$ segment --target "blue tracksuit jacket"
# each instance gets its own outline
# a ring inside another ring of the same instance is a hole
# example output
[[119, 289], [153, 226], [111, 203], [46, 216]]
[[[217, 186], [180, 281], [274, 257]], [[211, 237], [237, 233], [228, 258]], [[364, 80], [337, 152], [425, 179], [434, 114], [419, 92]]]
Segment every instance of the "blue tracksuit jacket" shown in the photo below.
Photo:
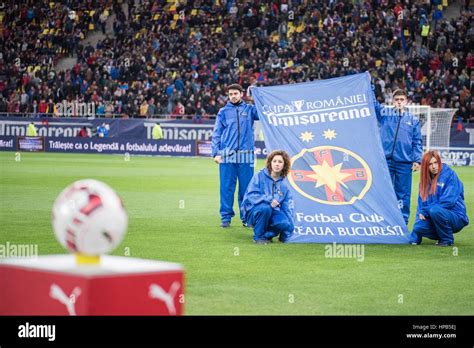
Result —
[[254, 136], [253, 127], [254, 121], [259, 119], [255, 106], [241, 101], [237, 106], [229, 102], [219, 110], [216, 120], [212, 140], [212, 157], [229, 154], [229, 152], [254, 150]]
[[415, 162], [421, 163], [422, 153], [423, 153], [422, 142], [421, 127], [420, 120], [406, 110], [401, 114], [394, 108], [390, 108], [383, 106], [376, 101], [373, 95], [376, 114], [380, 127], [380, 131], [382, 143], [385, 155], [387, 159], [391, 159], [396, 162], [412, 163]]
[[437, 190], [435, 195], [429, 196], [425, 202], [423, 202], [419, 194], [418, 199], [418, 204], [416, 222], [418, 222], [420, 213], [429, 218], [429, 210], [434, 207], [437, 206], [447, 209], [459, 216], [460, 219], [467, 224], [469, 223], [468, 217], [466, 213], [466, 208], [464, 200], [464, 191], [462, 182], [459, 179], [456, 173], [447, 165], [443, 164], [441, 172], [437, 182]]
[[280, 206], [273, 209], [280, 209], [282, 213], [286, 216], [289, 222], [294, 226], [293, 209], [294, 211], [292, 195], [286, 178], [280, 178], [275, 181], [270, 175], [267, 168], [262, 168], [258, 173], [254, 175], [247, 189], [241, 207], [242, 215], [246, 217], [248, 212], [249, 212], [256, 206], [261, 203], [266, 202], [270, 205], [274, 198], [280, 203]]

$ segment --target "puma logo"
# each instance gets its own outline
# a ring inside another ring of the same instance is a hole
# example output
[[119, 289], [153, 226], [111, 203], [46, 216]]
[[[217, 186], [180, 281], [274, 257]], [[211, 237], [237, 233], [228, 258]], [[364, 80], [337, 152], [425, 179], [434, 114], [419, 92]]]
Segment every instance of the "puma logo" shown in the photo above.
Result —
[[61, 288], [57, 284], [52, 284], [50, 288], [50, 297], [56, 300], [65, 305], [69, 315], [76, 316], [75, 305], [77, 298], [81, 294], [81, 290], [79, 287], [75, 287], [72, 292], [68, 297]]
[[162, 301], [166, 304], [168, 311], [170, 315], [176, 315], [176, 309], [174, 303], [174, 299], [178, 290], [179, 290], [180, 286], [179, 282], [176, 281], [171, 284], [169, 291], [167, 292], [160, 286], [156, 284], [151, 284], [149, 287], [149, 298], [156, 299]]

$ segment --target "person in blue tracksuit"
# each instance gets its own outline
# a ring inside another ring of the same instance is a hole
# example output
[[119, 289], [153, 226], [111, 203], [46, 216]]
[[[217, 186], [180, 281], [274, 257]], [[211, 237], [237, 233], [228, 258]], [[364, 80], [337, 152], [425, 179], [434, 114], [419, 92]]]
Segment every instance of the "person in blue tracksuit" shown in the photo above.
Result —
[[419, 169], [423, 150], [420, 120], [406, 109], [408, 99], [405, 91], [399, 89], [394, 91], [393, 97], [394, 108], [390, 108], [379, 104], [373, 95], [375, 109], [380, 129], [382, 143], [387, 163], [397, 200], [406, 224], [408, 224], [410, 212], [410, 202], [412, 182], [412, 171], [416, 171]]
[[449, 246], [454, 244], [454, 238], [453, 234], [458, 232], [470, 223], [466, 211], [466, 206], [464, 200], [464, 192], [463, 185], [455, 172], [445, 164], [442, 164], [439, 154], [435, 151], [429, 151], [423, 157], [421, 165], [421, 173], [416, 221], [410, 237], [411, 244], [420, 244], [423, 236], [438, 241], [437, 246]]
[[[255, 105], [246, 104], [242, 99], [243, 95], [243, 90], [241, 86], [237, 84], [232, 84], [227, 89], [229, 101], [224, 107], [220, 109], [217, 115], [212, 138], [212, 156], [215, 162], [219, 164], [220, 190], [220, 205], [221, 227], [226, 228], [230, 226], [231, 220], [235, 214], [233, 209], [234, 197], [237, 181], [239, 182], [238, 197], [239, 209], [248, 185], [254, 173], [254, 131], [253, 129], [254, 121], [259, 119]], [[240, 217], [244, 226], [248, 226], [242, 214]]]
[[260, 244], [266, 244], [272, 241], [272, 238], [279, 236], [280, 242], [286, 242], [291, 235], [294, 229], [293, 206], [293, 200], [286, 177], [289, 173], [290, 161], [288, 154], [284, 151], [277, 150], [272, 152], [267, 158], [266, 163], [266, 167], [254, 175], [248, 187], [243, 200], [241, 208], [242, 215], [244, 215], [246, 220], [254, 229], [254, 242]]

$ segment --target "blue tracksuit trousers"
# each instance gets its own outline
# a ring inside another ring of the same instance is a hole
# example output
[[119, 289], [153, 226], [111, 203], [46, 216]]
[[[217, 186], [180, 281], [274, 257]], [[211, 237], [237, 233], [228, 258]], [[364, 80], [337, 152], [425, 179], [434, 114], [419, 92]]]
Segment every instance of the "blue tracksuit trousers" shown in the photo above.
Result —
[[269, 203], [265, 202], [254, 207], [251, 211], [247, 213], [248, 223], [252, 225], [254, 229], [254, 240], [269, 240], [279, 235], [280, 241], [285, 242], [290, 236], [293, 231], [294, 227], [287, 217], [278, 209], [273, 209]]
[[[236, 185], [238, 180], [239, 184], [238, 195], [239, 211], [247, 188], [254, 174], [254, 163], [219, 163], [220, 189], [220, 210], [221, 220], [224, 222], [230, 222], [232, 217], [235, 216], [233, 208]], [[245, 218], [240, 214], [241, 221], [245, 222]]]
[[396, 162], [387, 158], [387, 163], [395, 192], [398, 203], [406, 224], [408, 224], [409, 217], [410, 213], [410, 205], [412, 182], [412, 163]]
[[440, 243], [452, 244], [454, 242], [454, 238], [453, 234], [460, 231], [466, 225], [458, 215], [449, 210], [444, 208], [439, 205], [434, 205], [429, 211], [430, 216], [425, 220], [417, 220], [413, 228], [412, 234], [410, 236], [410, 242], [415, 242], [420, 243], [423, 236], [424, 237], [435, 240], [439, 240]]

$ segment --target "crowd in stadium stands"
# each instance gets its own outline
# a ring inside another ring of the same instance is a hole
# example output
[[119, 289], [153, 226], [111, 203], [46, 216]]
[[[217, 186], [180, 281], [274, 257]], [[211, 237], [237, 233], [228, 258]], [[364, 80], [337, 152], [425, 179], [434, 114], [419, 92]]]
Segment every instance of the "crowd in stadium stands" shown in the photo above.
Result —
[[[215, 114], [226, 101], [225, 86], [236, 81], [244, 86], [285, 84], [340, 76], [366, 71], [372, 74], [378, 100], [388, 103], [395, 88], [407, 88], [411, 102], [445, 108], [459, 108], [458, 116], [474, 121], [471, 91], [474, 61], [474, 28], [473, 11], [463, 7], [458, 17], [449, 21], [443, 19], [442, 0], [409, 0], [400, 2], [391, 0], [353, 1], [329, 0], [316, 2], [300, 0], [256, 1], [180, 1], [178, 5], [167, 1], [129, 1], [129, 6], [121, 6], [122, 1], [90, 0], [53, 2], [44, 1], [8, 2], [0, 11], [1, 18], [0, 99], [0, 112], [30, 112], [36, 114], [55, 113], [55, 104], [66, 100], [96, 104], [96, 115], [110, 116], [114, 114], [132, 117], [150, 117], [163, 114], [179, 117], [184, 114], [200, 118]], [[105, 30], [105, 20], [114, 13], [113, 35], [108, 35], [94, 47], [79, 43], [93, 29]], [[78, 63], [70, 70], [55, 72], [54, 65], [60, 57], [77, 55]]]
[[[45, 113], [51, 105], [68, 95], [73, 98], [78, 94], [63, 88], [61, 77], [54, 71], [54, 66], [61, 57], [73, 56], [80, 47], [79, 42], [85, 38], [88, 32], [103, 23], [105, 24], [104, 13], [106, 9], [106, 1], [72, 0], [65, 0], [61, 2], [55, 2], [46, 0], [36, 1], [8, 1], [0, 3], [0, 44], [2, 53], [0, 59], [0, 91], [3, 97], [0, 101], [0, 112], [32, 112]], [[58, 89], [62, 89], [63, 93], [58, 93]]]

